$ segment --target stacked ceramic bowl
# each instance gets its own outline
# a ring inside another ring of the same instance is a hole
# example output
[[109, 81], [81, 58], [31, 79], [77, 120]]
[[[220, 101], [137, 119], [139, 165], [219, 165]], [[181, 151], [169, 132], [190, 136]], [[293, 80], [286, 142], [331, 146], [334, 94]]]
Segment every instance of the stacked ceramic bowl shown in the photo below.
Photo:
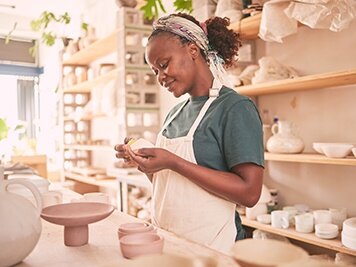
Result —
[[325, 239], [333, 239], [337, 237], [339, 233], [337, 225], [329, 223], [321, 223], [315, 225], [315, 235], [320, 238]]
[[356, 217], [355, 217], [347, 219], [343, 223], [343, 230], [341, 236], [341, 241], [344, 246], [354, 250], [356, 250]]
[[118, 236], [120, 243], [120, 249], [123, 256], [127, 258], [134, 258], [141, 255], [162, 253], [164, 242], [164, 238], [157, 234], [157, 229], [153, 226], [147, 223], [142, 223], [138, 222], [136, 223], [129, 223], [121, 224], [118, 229]]

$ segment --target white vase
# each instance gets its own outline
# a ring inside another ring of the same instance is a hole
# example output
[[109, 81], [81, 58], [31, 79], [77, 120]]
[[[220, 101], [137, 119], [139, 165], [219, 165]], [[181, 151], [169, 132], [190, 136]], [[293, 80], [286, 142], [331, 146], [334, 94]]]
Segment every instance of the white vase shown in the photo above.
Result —
[[271, 130], [273, 135], [268, 139], [267, 144], [267, 150], [272, 153], [283, 153], [288, 154], [299, 153], [303, 151], [304, 147], [304, 143], [302, 139], [293, 133], [292, 123], [288, 121], [284, 121], [280, 120], [278, 123], [273, 125]]
[[[4, 173], [4, 168], [0, 165], [0, 267], [11, 266], [23, 260], [34, 249], [39, 239], [42, 228], [40, 217], [40, 215], [42, 208], [42, 202], [40, 193], [36, 187], [30, 182], [20, 178], [16, 178], [8, 180], [4, 180], [3, 171]], [[7, 191], [8, 185], [20, 184], [30, 190], [36, 199], [36, 207], [28, 200], [22, 196]]]

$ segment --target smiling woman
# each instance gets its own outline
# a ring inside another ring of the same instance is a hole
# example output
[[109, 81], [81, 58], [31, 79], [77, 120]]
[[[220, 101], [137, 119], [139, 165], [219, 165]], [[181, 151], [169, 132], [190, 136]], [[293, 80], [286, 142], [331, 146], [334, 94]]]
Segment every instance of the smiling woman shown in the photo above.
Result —
[[177, 98], [189, 93], [190, 98], [174, 107], [169, 113], [159, 134], [154, 148], [144, 148], [134, 151], [129, 146], [122, 144], [116, 146], [117, 157], [129, 157], [153, 182], [153, 201], [152, 222], [159, 227], [175, 233], [186, 238], [223, 252], [227, 252], [237, 238], [243, 238], [239, 216], [235, 216], [236, 203], [250, 207], [255, 205], [260, 196], [262, 184], [263, 164], [262, 126], [257, 109], [251, 99], [237, 93], [229, 87], [225, 69], [233, 63], [238, 52], [239, 42], [237, 34], [227, 28], [230, 20], [216, 17], [200, 23], [190, 15], [180, 13], [162, 17], [155, 22], [146, 47], [146, 60], [155, 74], [159, 83]]

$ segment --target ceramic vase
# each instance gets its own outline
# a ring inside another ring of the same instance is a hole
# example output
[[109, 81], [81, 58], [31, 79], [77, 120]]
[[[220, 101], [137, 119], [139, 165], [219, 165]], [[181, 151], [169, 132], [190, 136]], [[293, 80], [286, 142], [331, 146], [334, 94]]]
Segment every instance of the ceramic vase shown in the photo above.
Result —
[[[0, 267], [12, 266], [21, 261], [28, 255], [29, 255], [36, 245], [39, 239], [42, 228], [41, 224], [40, 215], [42, 208], [42, 202], [40, 193], [34, 184], [24, 179], [16, 179], [4, 180], [3, 172], [4, 168], [0, 165]], [[7, 191], [7, 187], [11, 184], [20, 184], [29, 189], [33, 194], [36, 200], [36, 207], [28, 200], [24, 197]]]
[[302, 139], [296, 135], [293, 131], [292, 123], [288, 121], [284, 121], [280, 120], [277, 124], [272, 125], [272, 136], [268, 139], [267, 144], [267, 150], [272, 153], [282, 153], [288, 154], [299, 153], [303, 151], [304, 147], [304, 143]]

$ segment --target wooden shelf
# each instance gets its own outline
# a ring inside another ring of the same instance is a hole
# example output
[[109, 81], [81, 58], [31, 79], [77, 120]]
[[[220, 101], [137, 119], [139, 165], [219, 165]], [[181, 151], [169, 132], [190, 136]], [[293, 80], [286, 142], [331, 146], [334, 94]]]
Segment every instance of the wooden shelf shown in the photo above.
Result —
[[[86, 115], [80, 118], [81, 121], [84, 120], [88, 121], [93, 119], [96, 118], [100, 118], [107, 117], [107, 115], [103, 114], [95, 114], [91, 115]], [[77, 119], [73, 117], [69, 117], [67, 116], [62, 118], [64, 119], [62, 120], [67, 121], [74, 121]], [[77, 132], [76, 130], [75, 132]]]
[[114, 151], [114, 147], [113, 146], [105, 145], [64, 145], [64, 149], [80, 150], [95, 151], [103, 150], [104, 151]]
[[356, 251], [343, 246], [341, 242], [340, 234], [336, 239], [327, 240], [316, 237], [314, 233], [310, 233], [306, 234], [297, 232], [292, 228], [286, 229], [281, 229], [275, 228], [270, 225], [263, 224], [258, 222], [254, 220], [247, 219], [245, 216], [241, 216], [242, 223], [243, 225], [268, 232], [304, 242], [320, 247], [326, 248], [335, 251], [345, 253], [351, 255], [356, 256]]
[[117, 40], [118, 36], [117, 34], [117, 30], [111, 34], [106, 37], [100, 39], [96, 41], [90, 45], [86, 48], [74, 54], [68, 59], [63, 61], [63, 65], [86, 65], [99, 58], [107, 55], [116, 51], [117, 47]]
[[299, 91], [312, 90], [329, 87], [356, 84], [356, 69], [343, 71], [334, 72], [298, 77], [291, 79], [280, 80], [262, 83], [260, 84], [243, 86], [234, 88], [239, 93], [244, 95], [253, 96], [264, 95], [268, 94], [281, 93], [295, 91]]
[[248, 17], [230, 25], [230, 28], [236, 32], [239, 33], [241, 39], [244, 40], [256, 39], [258, 36], [260, 25], [261, 18], [262, 14], [258, 14], [258, 15]]
[[346, 158], [329, 158], [323, 155], [319, 154], [276, 154], [267, 152], [266, 151], [264, 155], [266, 160], [272, 161], [291, 162], [305, 163], [320, 164], [340, 165], [351, 166], [356, 166], [356, 158], [351, 156]]
[[102, 75], [91, 81], [86, 81], [78, 84], [70, 88], [63, 89], [63, 93], [90, 93], [93, 87], [110, 81], [111, 80], [115, 79], [117, 77], [118, 69], [114, 69], [107, 73]]
[[87, 177], [79, 174], [69, 172], [65, 172], [64, 175], [67, 178], [80, 182], [97, 186], [101, 187], [110, 188], [116, 190], [118, 190], [118, 181], [117, 183], [116, 179], [96, 179], [91, 177]]

